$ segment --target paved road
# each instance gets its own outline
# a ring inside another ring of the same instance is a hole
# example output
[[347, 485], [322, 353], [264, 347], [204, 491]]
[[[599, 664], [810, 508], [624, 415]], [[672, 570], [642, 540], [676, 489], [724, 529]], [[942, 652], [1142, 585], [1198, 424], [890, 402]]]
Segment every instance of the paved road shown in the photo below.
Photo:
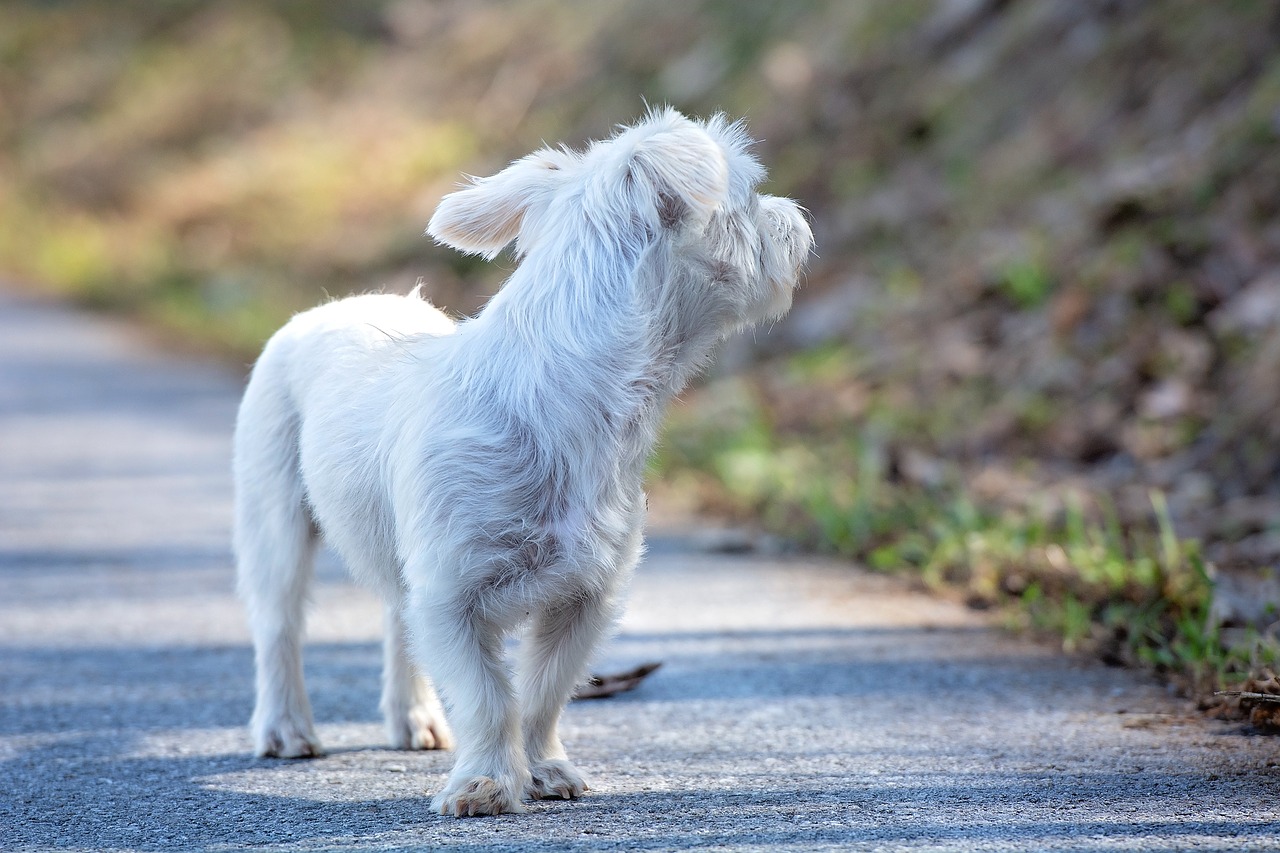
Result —
[[328, 758], [302, 762], [254, 760], [245, 729], [251, 701], [251, 657], [228, 556], [229, 434], [241, 378], [237, 372], [168, 355], [142, 344], [131, 329], [10, 297], [0, 297], [0, 850], [379, 850], [454, 847], [469, 850], [945, 850], [1280, 850], [1280, 741], [1249, 736], [1233, 725], [1207, 723], [1140, 676], [1067, 659], [992, 630], [963, 608], [905, 592], [891, 582], [825, 562], [711, 553], [677, 533], [656, 531], [619, 636], [604, 655], [602, 670], [660, 659], [666, 666], [634, 693], [570, 706], [564, 738], [594, 787], [581, 802], [534, 804], [527, 815], [461, 821], [433, 816], [426, 803], [448, 770], [450, 755], [384, 750], [377, 715], [379, 609], [329, 561], [322, 566], [309, 647], [308, 674]]

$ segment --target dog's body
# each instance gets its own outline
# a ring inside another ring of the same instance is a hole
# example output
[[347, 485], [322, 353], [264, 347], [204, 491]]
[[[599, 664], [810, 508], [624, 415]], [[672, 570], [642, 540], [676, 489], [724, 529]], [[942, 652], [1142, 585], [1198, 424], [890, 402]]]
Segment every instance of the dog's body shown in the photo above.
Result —
[[[428, 229], [441, 242], [491, 257], [514, 239], [522, 264], [479, 316], [456, 326], [417, 296], [355, 296], [300, 314], [272, 338], [255, 368], [241, 408], [236, 435], [236, 550], [255, 643], [258, 677], [253, 729], [259, 755], [302, 756], [320, 753], [302, 681], [300, 648], [305, 590], [320, 531], [358, 577], [383, 594], [388, 618], [382, 707], [393, 744], [406, 748], [447, 747], [452, 740], [430, 682], [441, 689], [459, 745], [457, 764], [433, 807], [457, 815], [520, 811], [524, 797], [575, 797], [586, 789], [555, 734], [559, 714], [611, 621], [641, 549], [643, 467], [665, 407], [729, 331], [785, 312], [812, 234], [792, 202], [754, 193], [763, 174], [739, 125], [693, 122], [668, 109], [582, 152], [542, 150], [444, 199]], [[514, 686], [504, 670], [502, 638], [527, 621]]]

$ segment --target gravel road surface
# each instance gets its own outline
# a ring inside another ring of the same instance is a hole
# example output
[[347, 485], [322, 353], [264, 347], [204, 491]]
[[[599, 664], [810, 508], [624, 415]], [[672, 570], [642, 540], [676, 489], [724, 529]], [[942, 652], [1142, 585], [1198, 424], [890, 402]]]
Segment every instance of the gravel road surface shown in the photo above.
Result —
[[1206, 720], [1139, 674], [1108, 669], [1003, 634], [961, 607], [905, 591], [892, 581], [816, 560], [719, 553], [697, 532], [655, 529], [620, 631], [598, 662], [602, 672], [660, 660], [665, 665], [631, 694], [571, 704], [562, 728], [568, 748], [594, 789], [579, 802], [536, 802], [525, 815], [463, 820], [435, 816], [426, 806], [452, 761], [448, 753], [385, 750], [378, 715], [380, 608], [327, 558], [321, 567], [308, 645], [308, 682], [328, 757], [305, 762], [254, 759], [245, 727], [251, 710], [252, 660], [228, 554], [230, 430], [242, 378], [237, 371], [165, 353], [126, 326], [21, 298], [0, 295], [0, 849], [7, 850], [746, 850], [1280, 850], [1280, 742]]

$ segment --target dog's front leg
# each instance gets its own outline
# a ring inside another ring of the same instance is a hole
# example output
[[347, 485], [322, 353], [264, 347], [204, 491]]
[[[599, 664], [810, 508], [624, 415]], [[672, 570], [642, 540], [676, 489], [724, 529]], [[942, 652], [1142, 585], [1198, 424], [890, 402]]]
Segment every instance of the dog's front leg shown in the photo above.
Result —
[[573, 689], [584, 676], [588, 659], [612, 621], [613, 609], [607, 597], [594, 596], [544, 610], [536, 614], [523, 646], [519, 680], [526, 750], [531, 772], [531, 784], [528, 792], [532, 797], [569, 799], [579, 797], [589, 787], [569, 761], [557, 731], [560, 715]]
[[457, 760], [443, 791], [432, 800], [432, 807], [440, 813], [460, 817], [525, 811], [522, 802], [530, 777], [520, 734], [520, 723], [513, 689], [503, 664], [503, 627], [487, 618], [473, 599], [438, 582], [410, 592], [405, 617], [411, 631], [416, 662], [432, 678], [446, 705], [456, 744]]

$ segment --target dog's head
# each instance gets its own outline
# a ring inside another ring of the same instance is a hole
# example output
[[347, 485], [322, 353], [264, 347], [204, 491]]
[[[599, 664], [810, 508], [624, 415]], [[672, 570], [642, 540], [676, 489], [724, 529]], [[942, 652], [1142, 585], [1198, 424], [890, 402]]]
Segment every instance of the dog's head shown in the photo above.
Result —
[[751, 143], [742, 125], [718, 116], [704, 122], [690, 120], [672, 109], [653, 111], [641, 121], [580, 152], [545, 148], [511, 164], [503, 171], [444, 197], [429, 224], [428, 233], [442, 243], [492, 259], [513, 240], [522, 259], [541, 254], [592, 260], [605, 269], [605, 258], [638, 263], [646, 248], [665, 240], [687, 264], [697, 268], [727, 306], [723, 322], [728, 328], [779, 316], [788, 309], [800, 269], [812, 247], [812, 235], [801, 209], [791, 201], [755, 192], [766, 172], [749, 150]]

